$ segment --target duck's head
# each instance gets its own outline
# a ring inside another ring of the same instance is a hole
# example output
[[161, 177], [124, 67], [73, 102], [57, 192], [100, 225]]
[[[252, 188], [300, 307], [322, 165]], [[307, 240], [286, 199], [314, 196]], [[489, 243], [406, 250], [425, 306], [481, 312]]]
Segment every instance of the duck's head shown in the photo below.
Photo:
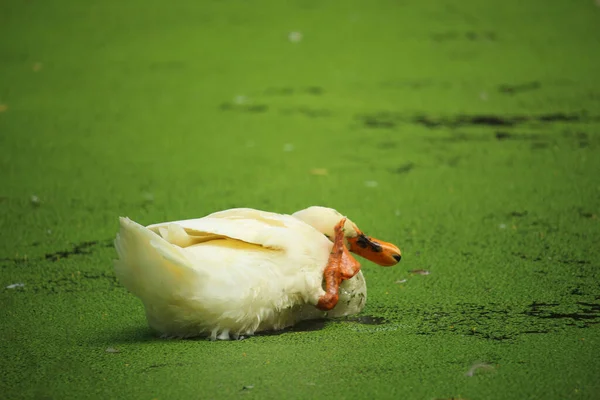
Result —
[[[351, 220], [347, 218], [344, 227], [345, 238], [347, 247], [350, 251], [382, 266], [391, 266], [397, 264], [401, 259], [401, 251], [397, 246], [365, 235]], [[292, 214], [294, 217], [306, 223], [319, 231], [332, 240], [335, 237], [334, 228], [344, 216], [334, 209], [320, 206], [313, 206]]]

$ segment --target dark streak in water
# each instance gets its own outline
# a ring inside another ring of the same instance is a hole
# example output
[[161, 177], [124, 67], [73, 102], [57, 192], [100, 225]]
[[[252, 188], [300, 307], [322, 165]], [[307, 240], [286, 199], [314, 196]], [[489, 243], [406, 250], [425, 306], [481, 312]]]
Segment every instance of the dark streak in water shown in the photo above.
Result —
[[583, 119], [579, 116], [571, 114], [571, 115], [566, 114], [562, 113], [555, 113], [553, 114], [549, 114], [541, 115], [537, 118], [539, 121], [546, 122], [577, 122]]
[[489, 31], [484, 32], [480, 32], [470, 31], [464, 32], [448, 31], [450, 32], [436, 33], [431, 35], [432, 40], [439, 42], [449, 41], [456, 40], [460, 40], [479, 41], [477, 40], [495, 41], [497, 38], [496, 33]]
[[516, 85], [503, 85], [499, 86], [498, 90], [502, 93], [513, 95], [518, 93], [535, 90], [540, 88], [541, 84], [535, 80], [534, 82], [530, 82]]
[[[483, 305], [466, 303], [444, 306], [431, 306], [415, 309], [397, 308], [386, 306], [377, 307], [371, 306], [375, 313], [381, 315], [391, 322], [400, 322], [406, 319], [419, 321], [412, 334], [425, 335], [446, 334], [471, 335], [487, 340], [513, 340], [524, 334], [542, 334], [562, 331], [573, 327], [582, 328], [588, 328], [600, 322], [600, 304], [592, 301], [577, 301], [568, 304], [568, 308], [560, 309], [567, 304], [535, 302], [523, 307], [513, 307], [501, 304], [491, 304]], [[596, 300], [600, 300], [600, 296], [596, 296]], [[578, 294], [575, 298], [582, 298]]]
[[296, 108], [283, 108], [279, 110], [280, 114], [288, 116], [286, 115], [300, 114], [309, 118], [322, 118], [329, 117], [333, 114], [330, 110], [326, 109], [316, 109], [303, 106]]
[[582, 306], [578, 312], [565, 313], [563, 312], [555, 312], [550, 309], [558, 305], [553, 303], [554, 304], [537, 303], [535, 302], [530, 305], [530, 309], [524, 312], [524, 314], [530, 316], [542, 319], [570, 319], [576, 321], [585, 321], [585, 325], [586, 327], [592, 324], [600, 323], [600, 304], [581, 302], [577, 302], [578, 305]]
[[531, 149], [534, 150], [539, 150], [547, 148], [550, 146], [548, 143], [542, 142], [533, 142], [531, 145]]
[[[462, 126], [471, 126], [512, 127], [523, 123], [530, 122], [553, 123], [557, 122], [568, 123], [592, 121], [598, 120], [598, 117], [591, 118], [576, 114], [554, 113], [549, 114], [531, 115], [521, 115], [503, 116], [487, 114], [477, 115], [460, 115], [453, 117], [441, 117], [437, 118], [421, 115], [413, 118], [413, 122], [430, 128], [441, 127], [454, 128]], [[504, 139], [510, 137], [503, 133], [497, 139]]]
[[263, 104], [259, 104], [255, 105], [245, 106], [244, 111], [255, 113], [262, 113], [267, 111], [268, 110], [268, 106]]
[[280, 88], [269, 88], [265, 90], [265, 95], [280, 96], [289, 96], [294, 94], [294, 89], [290, 87], [282, 87]]
[[[412, 123], [424, 126], [428, 128], [435, 128], [442, 127], [452, 129], [460, 127], [477, 126], [483, 126], [501, 128], [511, 128], [522, 124], [531, 123], [545, 124], [552, 123], [571, 123], [600, 121], [600, 116], [588, 116], [586, 112], [568, 114], [561, 112], [533, 115], [509, 115], [477, 114], [473, 115], [461, 114], [453, 116], [442, 116], [438, 117], [420, 114], [412, 117], [389, 111], [383, 111], [367, 114], [362, 114], [355, 116], [366, 128], [381, 129], [394, 129], [401, 123]], [[540, 138], [539, 135], [515, 134], [505, 131], [497, 131], [496, 136], [497, 140], [512, 139], [531, 140]], [[587, 136], [579, 140], [587, 145]]]
[[98, 241], [88, 241], [73, 245], [72, 249], [59, 251], [53, 253], [49, 253], [45, 255], [45, 259], [55, 262], [76, 255], [86, 255], [92, 253], [92, 249], [98, 245], [103, 245], [103, 247], [112, 247], [112, 240], [100, 242]]
[[583, 212], [579, 214], [581, 215], [580, 216], [584, 217], [585, 218], [591, 219], [595, 218], [595, 214], [587, 212]]
[[90, 248], [96, 245], [98, 243], [95, 241], [90, 241], [74, 245], [74, 247], [70, 250], [58, 251], [54, 253], [50, 253], [45, 255], [45, 259], [52, 261], [57, 261], [61, 259], [67, 258], [74, 255], [78, 255], [91, 254]]
[[441, 125], [441, 122], [433, 120], [426, 116], [418, 116], [413, 119], [415, 123], [423, 125], [429, 128], [433, 128], [437, 127]]
[[469, 125], [503, 126], [513, 126], [517, 123], [526, 120], [522, 117], [503, 117], [491, 115], [460, 115], [451, 119], [445, 118], [433, 119], [429, 117], [420, 116], [414, 119], [414, 122], [421, 124], [428, 127], [435, 127], [440, 126], [451, 127], [455, 127]]
[[330, 111], [326, 109], [313, 109], [306, 107], [301, 107], [297, 109], [300, 113], [306, 116], [311, 118], [328, 117], [332, 114], [331, 113]]
[[170, 363], [152, 364], [141, 370], [142, 373], [146, 373], [151, 371], [154, 370], [166, 367], [179, 367], [188, 365], [192, 365], [192, 363], [186, 363], [179, 362], [175, 363]]
[[[534, 140], [539, 140], [543, 138], [539, 135], [533, 134], [517, 134], [505, 131], [495, 131], [495, 138], [500, 141], [507, 140], [523, 140], [527, 141]], [[548, 145], [545, 143], [541, 143], [541, 144]]]
[[[113, 239], [97, 241], [85, 241], [77, 244], [73, 244], [71, 249], [65, 250], [60, 250], [52, 253], [48, 253], [39, 258], [28, 258], [27, 256], [10, 258], [2, 258], [0, 261], [9, 262], [15, 264], [25, 264], [31, 261], [42, 259], [55, 262], [77, 255], [87, 255], [92, 254], [95, 249], [99, 247], [108, 248], [113, 246]], [[39, 242], [32, 243], [32, 247], [39, 246]]]
[[501, 131], [497, 131], [495, 134], [495, 138], [499, 140], [502, 140], [507, 139], [512, 137], [512, 134], [508, 132]]
[[404, 174], [410, 172], [413, 168], [414, 170], [415, 164], [413, 163], [406, 163], [392, 170], [392, 172], [399, 174]]
[[264, 104], [246, 105], [235, 105], [231, 103], [225, 102], [220, 105], [220, 109], [223, 111], [236, 111], [254, 113], [263, 113], [268, 111], [269, 106]]
[[564, 264], [573, 264], [584, 265], [591, 264], [590, 261], [586, 260], [580, 260], [568, 259], [564, 259], [562, 260], [557, 260], [560, 262]]
[[321, 95], [324, 93], [324, 89], [321, 87], [315, 86], [311, 86], [313, 87], [308, 87], [306, 90], [306, 92], [312, 95]]
[[370, 128], [381, 129], [391, 129], [395, 128], [397, 124], [394, 119], [384, 114], [378, 115], [372, 115], [366, 116], [362, 118], [364, 125]]
[[524, 211], [520, 212], [516, 211], [513, 211], [509, 213], [508, 216], [515, 217], [523, 217], [527, 215], [528, 213], [528, 211]]
[[540, 256], [533, 258], [531, 257], [526, 254], [517, 252], [513, 252], [512, 254], [524, 260], [533, 261], [535, 262], [543, 260], [539, 257]]
[[579, 208], [578, 211], [580, 217], [588, 219], [596, 219], [597, 217], [597, 215], [595, 213], [583, 210], [582, 208]]

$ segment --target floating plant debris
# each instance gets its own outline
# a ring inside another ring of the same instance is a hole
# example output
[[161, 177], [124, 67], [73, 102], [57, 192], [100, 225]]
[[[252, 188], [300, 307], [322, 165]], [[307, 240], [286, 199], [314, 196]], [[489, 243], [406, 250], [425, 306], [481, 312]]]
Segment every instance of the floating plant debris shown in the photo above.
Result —
[[428, 270], [420, 269], [416, 269], [414, 270], [410, 270], [409, 273], [417, 275], [429, 275], [430, 273], [430, 271]]
[[120, 353], [120, 350], [117, 349], [112, 347], [108, 347], [105, 351], [105, 352], [110, 353]]
[[471, 368], [464, 375], [470, 377], [474, 376], [478, 369], [479, 370], [490, 371], [494, 369], [494, 368], [491, 364], [483, 363], [476, 363], [471, 366]]
[[14, 283], [16, 284], [11, 284], [7, 286], [6, 285], [6, 289], [12, 289], [22, 287], [26, 286], [25, 285], [24, 283]]

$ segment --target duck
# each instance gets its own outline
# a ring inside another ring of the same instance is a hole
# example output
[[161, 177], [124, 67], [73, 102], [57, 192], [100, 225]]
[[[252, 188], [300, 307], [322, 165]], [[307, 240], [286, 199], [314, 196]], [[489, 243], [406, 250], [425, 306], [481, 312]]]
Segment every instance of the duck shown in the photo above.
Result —
[[401, 250], [393, 244], [367, 236], [349, 219], [335, 209], [319, 206], [312, 206], [289, 215], [248, 208], [237, 208], [215, 212], [201, 218], [159, 223], [144, 226], [126, 217], [119, 217], [120, 227], [114, 242], [118, 257], [114, 262], [115, 275], [126, 289], [142, 301], [149, 327], [165, 338], [186, 338], [202, 336], [215, 340], [239, 339], [265, 331], [278, 331], [305, 320], [342, 317], [361, 313], [366, 303], [367, 293], [366, 282], [354, 253], [384, 267], [395, 265], [401, 258]]

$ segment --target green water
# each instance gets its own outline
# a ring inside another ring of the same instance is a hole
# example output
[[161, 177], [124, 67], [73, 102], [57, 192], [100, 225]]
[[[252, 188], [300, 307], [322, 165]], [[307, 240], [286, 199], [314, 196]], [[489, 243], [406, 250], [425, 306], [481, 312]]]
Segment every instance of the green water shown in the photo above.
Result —
[[[26, 1], [0, 1], [0, 306], [0, 390], [4, 398], [57, 399], [105, 398], [160, 399], [221, 398], [600, 399], [600, 7], [593, 1], [409, 1], [286, 2]], [[113, 241], [121, 214], [144, 224], [196, 217], [221, 209], [243, 206], [288, 213], [315, 204], [331, 206], [348, 215], [368, 234], [400, 245], [404, 260], [389, 270], [363, 262], [370, 295], [361, 319], [303, 325], [283, 333], [230, 342], [159, 340], [147, 327], [141, 303], [121, 287], [112, 275]]]

